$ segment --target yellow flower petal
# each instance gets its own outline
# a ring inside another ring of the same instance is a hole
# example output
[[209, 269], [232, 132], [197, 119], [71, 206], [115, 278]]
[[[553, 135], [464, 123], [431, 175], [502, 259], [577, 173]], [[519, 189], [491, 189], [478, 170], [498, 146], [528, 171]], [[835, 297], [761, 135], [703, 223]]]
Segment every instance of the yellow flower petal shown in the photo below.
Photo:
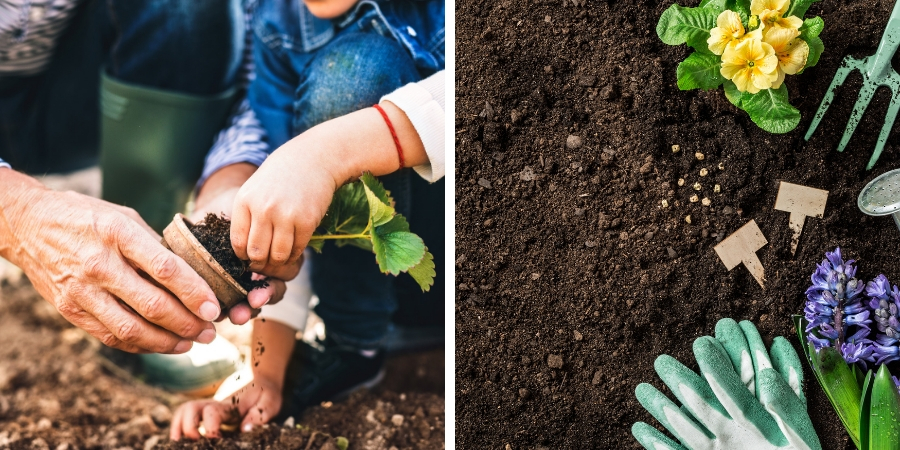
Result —
[[776, 70], [776, 75], [777, 75], [776, 79], [773, 81], [772, 86], [773, 89], [779, 89], [782, 84], [784, 80], [785, 76], [785, 74], [783, 70], [782, 71], [780, 67]]
[[737, 73], [746, 67], [742, 65], [723, 64], [720, 70], [720, 74], [727, 79], [733, 79]]
[[809, 47], [807, 43], [801, 39], [795, 39], [790, 45], [786, 52], [778, 53], [779, 67], [787, 74], [795, 74], [805, 67], [809, 53]]
[[779, 53], [787, 51], [792, 40], [800, 34], [798, 30], [786, 28], [773, 28], [768, 31], [763, 38], [763, 42], [768, 43], [776, 53]]
[[735, 84], [739, 91], [744, 92], [749, 92], [754, 93], [759, 92], [759, 88], [754, 90], [751, 80], [751, 69], [744, 69], [735, 73], [734, 77], [730, 79], [735, 83]]
[[765, 74], [770, 74], [775, 72], [779, 65], [779, 60], [768, 44], [762, 43], [761, 42], [761, 46], [768, 47], [769, 51], [765, 57], [755, 60], [755, 64], [754, 67], [760, 71]]
[[745, 31], [739, 15], [735, 12], [728, 10], [721, 12], [717, 19], [717, 27], [710, 30], [710, 37], [707, 41], [708, 47], [710, 51], [717, 55], [721, 55], [728, 44], [735, 40], [744, 36]]
[[775, 12], [781, 15], [787, 12], [789, 5], [789, 0], [751, 0], [751, 15], [760, 15], [767, 10]]
[[803, 20], [795, 16], [788, 17], [783, 17], [776, 22], [777, 25], [784, 28], [795, 29], [799, 29], [803, 24]]
[[726, 30], [730, 33], [740, 33], [740, 36], [734, 36], [736, 39], [744, 34], [744, 28], [739, 14], [730, 10], [724, 10], [717, 18], [717, 27]]

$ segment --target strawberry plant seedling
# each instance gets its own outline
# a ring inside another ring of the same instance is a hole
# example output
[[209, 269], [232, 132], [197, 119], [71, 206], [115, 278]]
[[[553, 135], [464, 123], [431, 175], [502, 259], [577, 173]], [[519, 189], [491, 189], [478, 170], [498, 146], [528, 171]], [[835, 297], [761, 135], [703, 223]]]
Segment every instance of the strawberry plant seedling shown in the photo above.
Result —
[[324, 219], [310, 240], [308, 246], [321, 253], [325, 241], [332, 240], [337, 246], [352, 245], [374, 253], [381, 272], [397, 276], [404, 271], [412, 277], [423, 291], [428, 291], [433, 284], [436, 273], [433, 257], [420, 237], [411, 232], [407, 220], [395, 211], [394, 202], [389, 193], [377, 179], [369, 173], [364, 173], [357, 182], [347, 184], [338, 189]]

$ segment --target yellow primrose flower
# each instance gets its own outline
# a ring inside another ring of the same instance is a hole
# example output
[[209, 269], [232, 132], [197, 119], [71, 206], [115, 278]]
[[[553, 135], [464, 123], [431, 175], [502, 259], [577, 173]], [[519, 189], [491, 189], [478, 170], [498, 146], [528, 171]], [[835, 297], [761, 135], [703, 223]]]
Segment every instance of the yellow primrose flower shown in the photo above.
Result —
[[777, 78], [773, 83], [772, 87], [776, 89], [780, 87], [786, 74], [795, 74], [804, 68], [806, 64], [809, 52], [809, 45], [799, 37], [799, 30], [783, 28], [774, 28], [765, 34], [763, 41], [772, 46], [778, 60]]
[[717, 55], [721, 55], [729, 44], [735, 43], [744, 36], [745, 30], [738, 13], [729, 10], [725, 10], [717, 17], [717, 26], [710, 31], [710, 37], [707, 41], [709, 50]]
[[751, 14], [759, 16], [760, 21], [766, 28], [790, 28], [797, 29], [804, 23], [801, 19], [795, 16], [783, 17], [787, 12], [790, 4], [789, 0], [751, 0]]
[[741, 92], [757, 93], [761, 90], [771, 88], [773, 83], [777, 78], [778, 59], [771, 45], [755, 37], [760, 35], [757, 34], [754, 38], [746, 38], [737, 44], [726, 48], [722, 56], [722, 65], [720, 72], [725, 78], [732, 80]]

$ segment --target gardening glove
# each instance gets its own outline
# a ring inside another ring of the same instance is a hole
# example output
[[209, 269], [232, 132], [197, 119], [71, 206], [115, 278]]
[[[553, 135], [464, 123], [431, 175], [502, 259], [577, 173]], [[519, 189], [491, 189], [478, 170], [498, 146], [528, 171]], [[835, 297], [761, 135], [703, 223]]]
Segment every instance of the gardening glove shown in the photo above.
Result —
[[782, 337], [776, 337], [768, 353], [753, 323], [746, 321], [737, 324], [733, 319], [721, 319], [716, 326], [716, 337], [703, 336], [694, 341], [693, 350], [703, 378], [667, 354], [655, 360], [656, 372], [683, 405], [678, 406], [653, 386], [642, 382], [635, 390], [639, 403], [679, 440], [680, 445], [647, 423], [639, 422], [632, 427], [633, 436], [646, 448], [651, 450], [718, 449], [732, 449], [747, 448], [756, 450], [775, 449], [819, 450], [821, 446], [806, 410], [806, 400], [802, 392], [802, 368], [800, 360], [788, 341]]

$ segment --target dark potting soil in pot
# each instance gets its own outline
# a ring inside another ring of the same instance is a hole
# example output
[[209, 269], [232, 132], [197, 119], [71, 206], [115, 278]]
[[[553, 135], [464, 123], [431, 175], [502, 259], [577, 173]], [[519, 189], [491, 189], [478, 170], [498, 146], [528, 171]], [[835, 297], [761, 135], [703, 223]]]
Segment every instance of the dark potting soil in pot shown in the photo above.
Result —
[[[793, 105], [803, 114], [799, 128], [785, 135], [773, 135], [760, 130], [719, 91], [680, 91], [676, 84], [676, 66], [693, 50], [662, 44], [655, 31], [658, 18], [673, 1], [534, 0], [522, 2], [461, 0], [457, 3], [456, 146], [457, 169], [456, 312], [456, 441], [458, 448], [566, 448], [639, 449], [629, 430], [636, 420], [659, 425], [635, 400], [634, 388], [646, 381], [669, 393], [652, 368], [655, 357], [666, 352], [697, 371], [691, 348], [694, 338], [713, 334], [716, 321], [724, 317], [752, 320], [769, 344], [775, 335], [785, 336], [800, 350], [789, 315], [801, 312], [810, 275], [827, 252], [840, 245], [846, 258], [858, 259], [860, 279], [870, 279], [882, 271], [895, 283], [900, 282], [900, 234], [890, 218], [869, 218], [856, 209], [856, 196], [865, 184], [879, 174], [900, 166], [900, 121], [895, 124], [882, 157], [872, 171], [864, 171], [888, 108], [890, 93], [882, 88], [876, 95], [845, 152], [835, 152], [862, 82], [858, 72], [850, 75], [810, 143], [802, 138], [844, 54], [873, 55], [891, 12], [894, 1], [814, 2], [807, 15], [823, 17], [825, 50], [818, 66], [786, 80]], [[789, 213], [773, 210], [780, 180], [830, 190], [824, 219], [807, 219], [796, 256], [790, 254]], [[766, 270], [766, 288], [762, 290], [743, 266], [727, 271], [713, 250], [715, 244], [754, 218], [769, 242], [757, 253]], [[854, 448], [817, 382], [805, 366], [805, 388], [814, 425], [826, 450]], [[712, 202], [709, 206], [688, 201], [695, 194]], [[696, 6], [700, 0], [688, 0], [682, 6]]]
[[239, 259], [233, 250], [230, 237], [230, 219], [224, 218], [210, 212], [202, 221], [188, 227], [191, 232], [220, 265], [248, 292], [257, 288], [264, 288], [268, 286], [268, 280], [251, 280], [252, 273], [245, 262]]

